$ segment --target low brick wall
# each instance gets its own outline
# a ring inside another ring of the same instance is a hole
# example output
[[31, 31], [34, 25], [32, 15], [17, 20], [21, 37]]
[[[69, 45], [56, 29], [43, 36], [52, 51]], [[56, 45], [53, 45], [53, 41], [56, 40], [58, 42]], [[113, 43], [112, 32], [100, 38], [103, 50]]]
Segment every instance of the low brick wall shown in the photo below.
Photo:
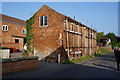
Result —
[[5, 59], [2, 63], [2, 74], [11, 73], [11, 72], [15, 72], [23, 70], [34, 69], [38, 68], [38, 58], [25, 58], [27, 59], [23, 58], [25, 59], [18, 58], [20, 59], [15, 58], [18, 60], [12, 59], [11, 61], [7, 60], [5, 62]]
[[12, 58], [16, 58], [23, 57], [23, 52], [19, 53], [11, 53], [10, 56]]

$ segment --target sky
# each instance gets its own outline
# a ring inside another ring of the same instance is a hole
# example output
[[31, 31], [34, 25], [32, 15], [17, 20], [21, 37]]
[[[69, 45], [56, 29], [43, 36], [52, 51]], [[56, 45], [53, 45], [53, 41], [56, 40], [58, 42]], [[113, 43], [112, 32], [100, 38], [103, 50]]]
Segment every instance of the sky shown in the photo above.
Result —
[[75, 19], [80, 22], [88, 26], [88, 27], [92, 27], [94, 29], [98, 31], [96, 32], [104, 32], [106, 34], [110, 32], [112, 32], [116, 34], [118, 37], [118, 2], [2, 2], [2, 14], [3, 14], [13, 17], [18, 18], [23, 20], [27, 20], [28, 19], [37, 11], [41, 8], [41, 6], [45, 4], [58, 12], [62, 13], [63, 14], [72, 18], [75, 16]]

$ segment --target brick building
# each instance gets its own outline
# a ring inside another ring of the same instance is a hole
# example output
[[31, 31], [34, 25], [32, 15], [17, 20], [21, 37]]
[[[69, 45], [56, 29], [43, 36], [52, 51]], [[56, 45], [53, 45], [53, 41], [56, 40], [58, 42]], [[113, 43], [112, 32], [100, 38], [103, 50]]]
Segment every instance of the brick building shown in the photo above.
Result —
[[76, 20], [62, 14], [57, 12], [54, 10], [45, 5], [44, 5], [35, 13], [34, 24], [32, 26], [32, 30], [34, 35], [33, 40], [34, 51], [34, 55], [35, 55], [39, 56], [39, 60], [42, 60], [52, 62], [57, 62], [58, 58], [58, 54], [60, 54], [60, 60], [63, 61], [67, 59], [76, 59], [81, 57], [90, 55], [95, 53], [96, 51], [97, 44], [96, 43], [96, 31], [77, 21]]
[[0, 31], [0, 42], [1, 46], [0, 44], [1, 47], [5, 47], [17, 49], [21, 51], [25, 49], [23, 47], [25, 43], [26, 31], [25, 27], [26, 29], [25, 25], [26, 27], [26, 22], [22, 20], [8, 16], [1, 14], [0, 15], [0, 24], [1, 22], [0, 27], [1, 25], [0, 29], [1, 33]]

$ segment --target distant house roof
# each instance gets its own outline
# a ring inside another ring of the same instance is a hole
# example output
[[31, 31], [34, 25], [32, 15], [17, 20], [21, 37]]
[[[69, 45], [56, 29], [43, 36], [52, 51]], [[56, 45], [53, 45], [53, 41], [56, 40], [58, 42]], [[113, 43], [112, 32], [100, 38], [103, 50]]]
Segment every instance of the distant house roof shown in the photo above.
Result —
[[0, 47], [0, 49], [9, 49], [11, 48], [5, 47]]
[[0, 14], [0, 21], [6, 22], [14, 24], [17, 24], [22, 26], [26, 26], [26, 21], [22, 20], [12, 17], [2, 14]]

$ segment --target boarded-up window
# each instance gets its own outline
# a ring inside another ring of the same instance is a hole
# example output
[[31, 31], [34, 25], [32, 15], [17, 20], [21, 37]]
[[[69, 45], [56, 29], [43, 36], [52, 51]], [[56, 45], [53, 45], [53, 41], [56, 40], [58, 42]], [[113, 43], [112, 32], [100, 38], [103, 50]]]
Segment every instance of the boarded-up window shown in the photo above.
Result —
[[71, 24], [72, 28], [72, 31], [74, 31], [74, 26], [75, 25]]
[[75, 32], [78, 32], [78, 29], [76, 24], [74, 31], [75, 29]]
[[88, 47], [88, 38], [85, 38], [85, 47]]
[[82, 33], [82, 28], [81, 29], [80, 27], [79, 32]]
[[75, 35], [74, 40], [75, 38], [74, 42], [75, 40], [75, 47], [78, 47], [78, 35]]
[[69, 24], [70, 28], [70, 31], [72, 31], [72, 23]]
[[73, 35], [71, 34], [69, 34], [69, 37], [70, 47], [73, 47]]

